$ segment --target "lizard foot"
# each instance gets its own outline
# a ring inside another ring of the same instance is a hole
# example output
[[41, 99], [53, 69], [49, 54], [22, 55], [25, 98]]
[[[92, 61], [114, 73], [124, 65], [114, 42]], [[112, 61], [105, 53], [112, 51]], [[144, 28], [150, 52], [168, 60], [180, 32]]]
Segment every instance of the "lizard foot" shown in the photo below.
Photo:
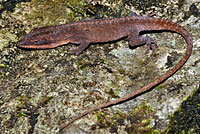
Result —
[[[79, 54], [85, 50], [88, 46], [90, 42], [89, 41], [85, 39], [86, 40], [79, 41], [81, 42], [79, 46], [77, 47], [79, 48], [76, 48], [70, 49], [69, 54], [79, 55]], [[83, 38], [82, 37], [82, 39], [83, 39]]]
[[77, 48], [73, 48], [71, 49], [70, 49], [68, 53], [72, 55], [78, 55], [83, 51], [79, 51], [79, 49]]
[[149, 53], [150, 50], [152, 50], [152, 55], [155, 55], [156, 52], [157, 42], [151, 38], [147, 36], [148, 39], [145, 46], [146, 48], [147, 49], [145, 53], [147, 53], [145, 54]]
[[147, 16], [147, 17], [151, 17], [155, 16], [158, 17], [159, 15], [157, 13], [153, 12], [152, 13], [148, 13]]

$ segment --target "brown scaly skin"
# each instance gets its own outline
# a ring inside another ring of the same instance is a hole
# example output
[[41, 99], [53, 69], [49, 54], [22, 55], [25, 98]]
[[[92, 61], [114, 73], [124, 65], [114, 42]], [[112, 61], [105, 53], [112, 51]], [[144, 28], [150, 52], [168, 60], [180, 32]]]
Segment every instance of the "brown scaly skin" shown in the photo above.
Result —
[[140, 37], [139, 34], [142, 31], [164, 30], [173, 31], [183, 36], [187, 43], [187, 48], [186, 52], [182, 58], [173, 68], [168, 71], [163, 75], [159, 77], [153, 82], [133, 92], [132, 92], [125, 96], [116, 100], [106, 103], [94, 108], [88, 110], [72, 120], [64, 124], [60, 127], [60, 131], [65, 127], [69, 125], [76, 120], [84, 116], [93, 111], [110, 106], [129, 99], [150, 89], [154, 87], [162, 82], [172, 75], [179, 69], [181, 68], [191, 55], [193, 45], [192, 41], [192, 37], [189, 32], [179, 25], [170, 21], [158, 18], [146, 17], [138, 16], [133, 13], [126, 17], [109, 19], [93, 20], [84, 20], [79, 22], [54, 26], [50, 26], [34, 28], [32, 31], [19, 41], [18, 40], [17, 46], [22, 48], [39, 49], [45, 49], [54, 48], [66, 44], [71, 43], [80, 44], [77, 49], [70, 50], [70, 53], [78, 55], [91, 43], [107, 42], [117, 40], [123, 37], [128, 37], [129, 43], [132, 46], [136, 46], [140, 44], [145, 44], [152, 48], [150, 44], [155, 43], [150, 37]]

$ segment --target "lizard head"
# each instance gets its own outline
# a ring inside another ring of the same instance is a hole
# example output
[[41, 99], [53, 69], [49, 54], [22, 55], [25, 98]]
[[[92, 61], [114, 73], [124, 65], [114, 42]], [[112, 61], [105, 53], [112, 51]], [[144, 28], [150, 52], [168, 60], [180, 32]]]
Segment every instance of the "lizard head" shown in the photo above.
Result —
[[61, 45], [61, 41], [63, 43], [62, 39], [58, 33], [55, 26], [47, 26], [45, 27], [41, 27], [35, 28], [29, 33], [17, 42], [17, 46], [21, 48], [39, 49], [44, 49], [57, 47], [57, 46]]

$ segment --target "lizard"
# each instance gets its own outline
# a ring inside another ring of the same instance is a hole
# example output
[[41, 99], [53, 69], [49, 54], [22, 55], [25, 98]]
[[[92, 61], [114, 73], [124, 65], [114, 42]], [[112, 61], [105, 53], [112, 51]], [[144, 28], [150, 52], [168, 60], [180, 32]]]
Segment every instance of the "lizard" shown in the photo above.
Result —
[[37, 27], [32, 30], [20, 40], [17, 42], [17, 46], [21, 48], [34, 49], [48, 49], [58, 47], [67, 44], [71, 43], [75, 44], [79, 44], [79, 47], [75, 49], [71, 49], [68, 53], [78, 55], [84, 50], [91, 44], [108, 42], [112, 41], [116, 41], [125, 37], [128, 37], [129, 45], [134, 47], [142, 44], [146, 44], [150, 50], [155, 48], [152, 45], [157, 43], [153, 39], [147, 36], [140, 36], [141, 31], [168, 31], [175, 32], [179, 34], [186, 40], [187, 46], [186, 52], [176, 65], [169, 70], [163, 75], [154, 80], [153, 82], [122, 97], [90, 109], [84, 112], [70, 121], [65, 123], [59, 127], [59, 131], [72, 123], [76, 120], [84, 116], [93, 111], [97, 110], [120, 103], [134, 97], [151, 89], [157, 85], [161, 83], [171, 76], [183, 66], [189, 58], [192, 52], [193, 44], [192, 37], [190, 33], [183, 27], [169, 20], [167, 20], [150, 16], [139, 16], [131, 12], [128, 16], [118, 18], [96, 19], [92, 20], [92, 19], [83, 20], [78, 22], [75, 22], [53, 26], [49, 26]]

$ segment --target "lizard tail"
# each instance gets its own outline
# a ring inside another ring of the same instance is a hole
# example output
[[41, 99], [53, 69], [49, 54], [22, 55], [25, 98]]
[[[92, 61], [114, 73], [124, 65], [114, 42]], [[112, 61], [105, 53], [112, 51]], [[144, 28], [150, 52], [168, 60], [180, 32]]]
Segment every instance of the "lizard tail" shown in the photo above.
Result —
[[[168, 30], [176, 32], [183, 36], [186, 41], [187, 45], [187, 49], [184, 55], [180, 60], [173, 68], [169, 70], [163, 75], [151, 83], [137, 90], [130, 93], [129, 94], [118, 99], [104, 104], [102, 104], [97, 107], [90, 109], [87, 111], [81, 114], [70, 121], [62, 125], [59, 130], [60, 131], [64, 128], [69, 125], [76, 120], [84, 116], [93, 111], [110, 106], [126, 100], [131, 98], [152, 88], [159, 84], [168, 78], [172, 75], [178, 70], [182, 67], [189, 58], [191, 54], [193, 45], [192, 38], [192, 37], [188, 31], [181, 26], [177, 24], [167, 20], [161, 19], [157, 19], [155, 18], [151, 19], [151, 18], [147, 20], [151, 23], [151, 25], [149, 25], [145, 24], [146, 27], [144, 29], [146, 32], [146, 29], [151, 30]], [[152, 26], [152, 23], [155, 21], [158, 21], [154, 23], [155, 25], [156, 26]], [[158, 25], [159, 24], [161, 25]]]
[[[146, 86], [144, 86], [150, 88], [154, 86], [150, 86], [152, 85], [156, 85], [162, 82], [172, 75], [184, 65], [189, 58], [192, 52], [193, 44], [192, 37], [190, 33], [183, 27], [178, 24], [175, 23], [171, 21], [158, 18], [154, 18], [150, 17], [149, 22], [151, 22], [151, 24], [146, 24], [144, 27], [149, 30], [164, 30], [171, 31], [175, 32], [179, 34], [186, 40], [187, 46], [186, 51], [184, 55], [180, 60], [173, 68], [168, 71], [162, 76], [158, 78], [153, 82]], [[142, 87], [141, 89], [143, 89]], [[138, 90], [140, 90], [139, 88]]]

